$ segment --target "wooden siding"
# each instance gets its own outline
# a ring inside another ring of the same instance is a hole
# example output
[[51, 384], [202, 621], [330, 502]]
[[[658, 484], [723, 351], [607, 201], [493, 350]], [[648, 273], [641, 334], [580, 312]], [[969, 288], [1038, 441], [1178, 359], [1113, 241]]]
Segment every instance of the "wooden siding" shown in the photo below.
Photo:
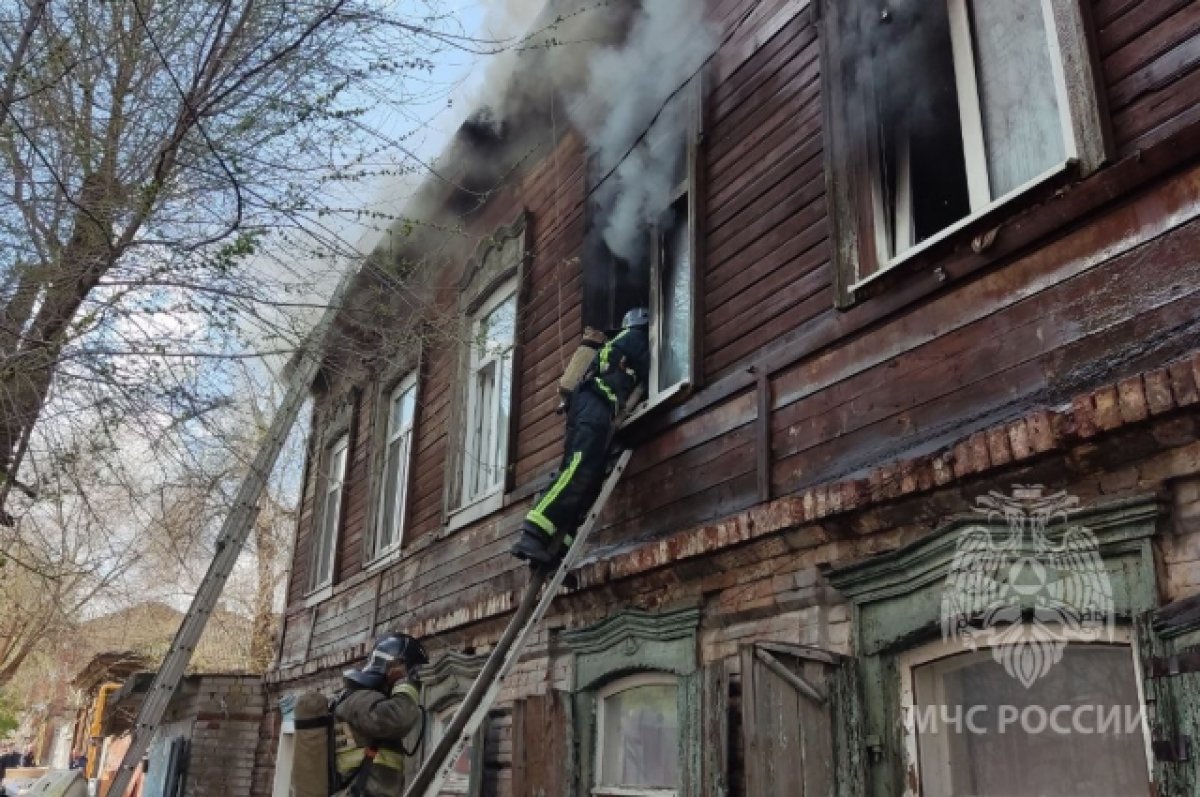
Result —
[[[742, 24], [713, 62], [705, 161], [703, 380], [689, 400], [634, 429], [637, 448], [627, 477], [614, 496], [591, 556], [595, 560], [835, 478], [859, 474], [908, 453], [925, 451], [1165, 360], [1200, 344], [1200, 220], [1200, 171], [1196, 167], [1195, 56], [1200, 39], [1196, 4], [1163, 0], [1096, 0], [1093, 11], [1117, 146], [1113, 165], [1035, 206], [1017, 205], [990, 250], [975, 252], [968, 237], [953, 242], [933, 260], [845, 311], [834, 309], [823, 160], [820, 40], [811, 10], [805, 2], [712, 0], [713, 16], [727, 26]], [[313, 611], [303, 606], [317, 476], [307, 476], [281, 659], [292, 662], [353, 646], [385, 624], [451, 631], [506, 612], [526, 573], [506, 552], [522, 514], [560, 455], [563, 418], [555, 414], [556, 382], [580, 332], [585, 148], [577, 136], [570, 135], [469, 220], [469, 235], [482, 237], [527, 209], [530, 251], [518, 329], [524, 364], [516, 386], [514, 486], [502, 511], [448, 534], [443, 524], [444, 462], [458, 351], [444, 340], [426, 350], [419, 397], [413, 484], [403, 557], [379, 575], [362, 573], [373, 389], [369, 370], [341, 376], [361, 387], [337, 565], [337, 598]], [[435, 295], [452, 308], [457, 273], [444, 273]], [[359, 601], [380, 581], [372, 612]]]
[[1200, 5], [1190, 0], [1148, 0], [1144, 2], [1125, 0], [1094, 0], [1094, 22], [1097, 32], [1097, 45], [1107, 88], [1114, 135], [1120, 156], [1126, 155], [1165, 138], [1182, 127], [1200, 120]]

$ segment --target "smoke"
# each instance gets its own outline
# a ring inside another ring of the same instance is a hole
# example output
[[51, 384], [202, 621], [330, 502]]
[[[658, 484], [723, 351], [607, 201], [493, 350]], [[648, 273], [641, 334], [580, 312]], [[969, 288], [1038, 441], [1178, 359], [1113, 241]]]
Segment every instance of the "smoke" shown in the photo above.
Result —
[[[704, 4], [691, 0], [645, 0], [630, 27], [628, 35], [620, 45], [603, 48], [589, 57], [586, 84], [571, 107], [571, 120], [591, 147], [593, 177], [600, 179], [613, 172], [593, 198], [603, 226], [603, 239], [614, 255], [632, 262], [643, 249], [643, 228], [668, 207], [671, 189], [678, 183], [686, 147], [681, 147], [691, 107], [685, 91], [672, 96], [699, 69], [718, 43], [716, 32], [704, 18]], [[630, 152], [630, 148], [654, 120], [654, 129]]]

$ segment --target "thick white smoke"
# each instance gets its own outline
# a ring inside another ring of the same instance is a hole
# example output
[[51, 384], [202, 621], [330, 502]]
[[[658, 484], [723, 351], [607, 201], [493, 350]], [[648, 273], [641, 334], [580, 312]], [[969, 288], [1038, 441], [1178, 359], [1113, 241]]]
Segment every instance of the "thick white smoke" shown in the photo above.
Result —
[[627, 152], [675, 91], [697, 72], [718, 43], [716, 33], [704, 16], [704, 4], [695, 0], [645, 0], [622, 44], [597, 51], [589, 59], [587, 83], [579, 100], [571, 105], [571, 120], [587, 140], [593, 154], [593, 173], [597, 178], [616, 170], [596, 195], [596, 203], [604, 221], [603, 237], [611, 252], [630, 261], [640, 252], [644, 225], [666, 209], [680, 165], [681, 151], [675, 146], [688, 121], [689, 104], [681, 91], [656, 120], [653, 131], [627, 156]]

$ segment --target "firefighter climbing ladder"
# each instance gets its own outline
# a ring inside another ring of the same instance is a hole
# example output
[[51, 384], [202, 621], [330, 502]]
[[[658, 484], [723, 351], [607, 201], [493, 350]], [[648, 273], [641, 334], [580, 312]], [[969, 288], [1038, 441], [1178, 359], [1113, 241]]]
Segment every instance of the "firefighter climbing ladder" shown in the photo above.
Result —
[[427, 757], [405, 792], [404, 797], [431, 797], [438, 794], [458, 758], [498, 698], [503, 682], [516, 663], [533, 630], [545, 615], [570, 571], [574, 568], [590, 534], [629, 461], [633, 450], [626, 449], [622, 452], [608, 475], [592, 508], [577, 532], [575, 541], [547, 584], [547, 571], [535, 568], [515, 613], [440, 740]]
[[132, 738], [108, 793], [115, 795], [125, 794], [133, 775], [149, 746], [172, 697], [177, 690], [200, 638], [257, 516], [259, 500], [276, 461], [320, 368], [320, 356], [334, 319], [358, 272], [352, 267], [341, 278], [325, 310], [295, 361], [284, 397], [273, 417], [265, 440], [253, 459], [217, 538], [215, 554], [142, 705], [134, 726]]

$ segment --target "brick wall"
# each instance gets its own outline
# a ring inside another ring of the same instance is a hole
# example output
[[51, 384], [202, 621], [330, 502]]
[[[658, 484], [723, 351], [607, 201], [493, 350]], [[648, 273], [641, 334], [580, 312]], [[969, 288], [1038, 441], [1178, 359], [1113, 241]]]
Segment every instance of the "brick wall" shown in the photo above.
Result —
[[254, 676], [207, 676], [199, 679], [198, 688], [191, 700], [192, 723], [190, 756], [185, 797], [222, 797], [251, 794], [261, 727], [264, 719], [265, 697], [261, 680]]

